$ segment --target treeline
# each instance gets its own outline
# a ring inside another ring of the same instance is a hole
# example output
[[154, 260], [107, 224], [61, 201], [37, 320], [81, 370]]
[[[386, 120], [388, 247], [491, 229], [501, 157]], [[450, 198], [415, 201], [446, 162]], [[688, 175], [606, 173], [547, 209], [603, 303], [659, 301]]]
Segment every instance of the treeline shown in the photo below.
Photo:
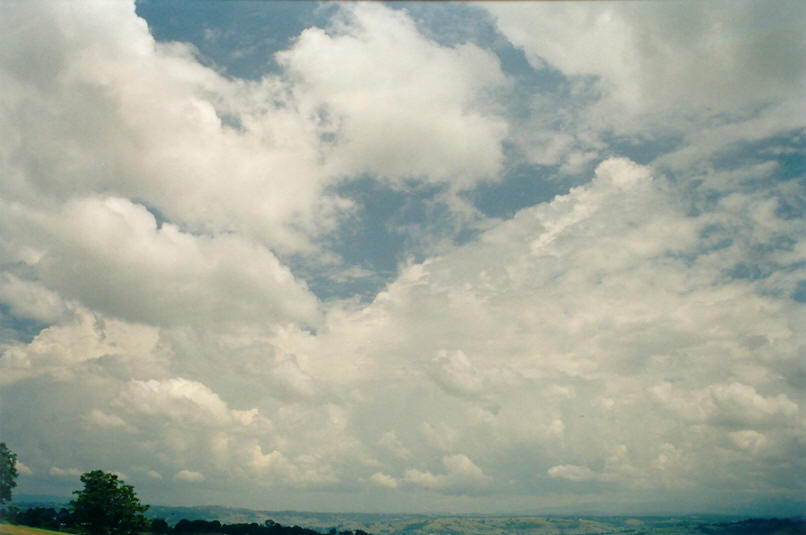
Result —
[[[222, 524], [217, 520], [210, 521], [181, 519], [173, 528], [164, 519], [158, 518], [150, 521], [150, 532], [155, 535], [214, 535], [218, 534], [229, 535], [323, 535], [317, 531], [297, 526], [284, 526], [271, 520], [266, 520], [263, 524], [249, 523]], [[11, 523], [32, 527], [60, 531], [76, 532], [79, 527], [76, 523], [70, 510], [66, 508], [59, 509], [40, 507], [35, 507], [24, 510], [12, 508], [5, 515]], [[360, 529], [354, 531], [333, 529], [329, 530], [328, 535], [371, 535]]]
[[[155, 531], [155, 524], [161, 519], [154, 519], [152, 523], [152, 533], [163, 533], [167, 535], [201, 535], [213, 534], [236, 535], [322, 535], [320, 532], [297, 526], [287, 527], [267, 519], [263, 524], [251, 523], [222, 524], [217, 520], [210, 521], [200, 520], [180, 520], [173, 528], [163, 532]], [[351, 531], [347, 530], [341, 531], [334, 528], [329, 531], [329, 535], [370, 535], [362, 530]], [[164, 527], [168, 528], [166, 522]]]
[[61, 508], [58, 512], [55, 508], [35, 507], [22, 510], [14, 506], [10, 506], [4, 513], [3, 517], [11, 523], [21, 525], [38, 528], [53, 530], [60, 530], [73, 527], [74, 525], [70, 511], [66, 508]]

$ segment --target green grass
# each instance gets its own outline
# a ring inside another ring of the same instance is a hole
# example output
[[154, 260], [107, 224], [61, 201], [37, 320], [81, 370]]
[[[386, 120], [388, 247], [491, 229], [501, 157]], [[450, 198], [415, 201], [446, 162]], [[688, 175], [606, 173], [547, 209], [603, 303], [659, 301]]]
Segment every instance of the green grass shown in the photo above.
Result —
[[0, 534], [7, 535], [66, 535], [62, 532], [49, 530], [24, 526], [8, 524], [0, 524]]

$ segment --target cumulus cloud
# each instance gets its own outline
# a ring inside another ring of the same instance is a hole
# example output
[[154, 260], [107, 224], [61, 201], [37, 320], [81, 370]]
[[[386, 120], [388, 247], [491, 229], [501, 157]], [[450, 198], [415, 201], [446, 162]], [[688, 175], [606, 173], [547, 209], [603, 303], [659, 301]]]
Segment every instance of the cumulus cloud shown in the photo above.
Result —
[[[201, 64], [190, 45], [155, 42], [129, 1], [76, 5], [29, 2], [3, 20], [8, 53], [0, 59], [3, 86], [0, 215], [0, 327], [10, 334], [0, 342], [0, 405], [30, 416], [3, 423], [34, 474], [64, 478], [97, 463], [139, 475], [156, 500], [170, 502], [174, 481], [206, 499], [266, 507], [264, 491], [296, 507], [333, 497], [346, 510], [361, 496], [369, 508], [383, 506], [379, 494], [412, 509], [431, 499], [445, 507], [484, 510], [494, 498], [505, 510], [516, 494], [535, 508], [552, 502], [544, 493], [557, 486], [615, 495], [666, 498], [683, 489], [733, 490], [742, 478], [756, 482], [747, 499], [762, 499], [769, 488], [782, 500], [796, 499], [802, 475], [802, 353], [806, 316], [800, 295], [806, 246], [798, 180], [773, 181], [777, 159], [732, 171], [713, 158], [718, 142], [737, 143], [729, 124], [696, 132], [682, 119], [672, 126], [686, 131], [671, 168], [638, 165], [602, 134], [620, 104], [643, 129], [656, 104], [687, 110], [682, 80], [708, 66], [694, 60], [711, 46], [704, 36], [713, 28], [713, 54], [741, 57], [693, 80], [691, 106], [713, 103], [718, 89], [736, 83], [724, 103], [777, 101], [743, 126], [766, 137], [800, 120], [791, 94], [803, 80], [802, 67], [785, 73], [774, 65], [796, 61], [803, 47], [784, 50], [753, 32], [748, 48], [780, 55], [766, 68], [736, 39], [756, 6], [740, 5], [737, 21], [717, 29], [717, 10], [697, 4], [705, 16], [682, 37], [671, 34], [697, 17], [672, 6], [491, 6], [502, 32], [525, 51], [535, 69], [549, 64], [560, 71], [577, 110], [553, 109], [557, 94], [530, 94], [520, 103], [532, 115], [524, 120], [505, 116], [492, 99], [513, 80], [481, 40], [445, 45], [425, 38], [417, 16], [379, 5], [336, 6], [328, 23], [306, 29], [277, 56], [277, 71], [251, 81], [228, 78]], [[338, 262], [324, 237], [337, 232], [354, 205], [332, 193], [345, 179], [364, 174], [409, 200], [424, 187], [453, 192], [468, 211], [479, 182], [502, 179], [510, 143], [519, 143], [533, 161], [581, 177], [549, 201], [523, 208], [506, 220], [485, 220], [477, 232], [426, 256], [407, 258], [375, 296], [319, 299], [297, 273], [298, 262]], [[689, 52], [666, 64], [663, 43]], [[701, 135], [695, 156], [683, 152]], [[740, 85], [739, 70], [747, 69], [748, 86]], [[778, 37], [791, 36], [789, 20]]]
[[580, 3], [557, 5], [484, 4], [496, 21], [497, 27], [512, 44], [522, 50], [533, 68], [542, 73], [560, 72], [564, 82], [534, 96], [527, 113], [514, 118], [513, 139], [529, 162], [556, 167], [560, 175], [584, 174], [597, 159], [609, 154], [614, 137], [638, 148], [646, 157], [661, 149], [658, 163], [694, 180], [709, 183], [715, 153], [741, 149], [740, 144], [755, 142], [773, 136], [797, 136], [804, 123], [805, 47], [798, 37], [806, 15], [797, 1], [788, 1], [772, 6], [753, 0], [729, 3], [730, 18], [725, 16], [727, 3], [695, 1], [684, 5], [672, 2], [650, 3]]
[[305, 112], [320, 117], [319, 131], [333, 137], [333, 147], [328, 156], [337, 172], [349, 174], [369, 173], [394, 179], [419, 178], [429, 181], [454, 183], [460, 187], [472, 186], [476, 181], [493, 178], [500, 168], [502, 157], [501, 143], [506, 135], [506, 123], [493, 112], [484, 110], [485, 91], [505, 82], [496, 57], [472, 44], [445, 47], [427, 39], [418, 32], [412, 19], [403, 12], [368, 3], [345, 7], [340, 22], [328, 30], [313, 28], [303, 31], [292, 49], [278, 54], [278, 59], [295, 81], [294, 94]]
[[[746, 1], [729, 3], [732, 15], [728, 21], [723, 15], [727, 3], [699, 2], [683, 5], [674, 3], [644, 4], [597, 4], [535, 5], [526, 10], [517, 5], [490, 4], [486, 6], [495, 16], [500, 30], [516, 45], [522, 48], [534, 68], [543, 68], [548, 64], [567, 74], [598, 76], [611, 97], [631, 106], [679, 105], [683, 100], [713, 106], [728, 107], [746, 103], [748, 99], [765, 100], [791, 92], [803, 82], [806, 71], [803, 67], [806, 47], [797, 36], [805, 15], [796, 2], [783, 2], [772, 9], [763, 3]], [[759, 19], [769, 20], [769, 24], [757, 25]]]
[[77, 365], [109, 356], [117, 356], [123, 359], [135, 359], [144, 362], [150, 361], [158, 340], [158, 330], [151, 327], [114, 320], [106, 320], [83, 309], [78, 309], [76, 314], [65, 322], [45, 328], [36, 335], [28, 344], [11, 342], [3, 346], [2, 359], [0, 363], [5, 381], [13, 381], [45, 374], [53, 374], [67, 378], [74, 373]]
[[205, 477], [202, 473], [193, 471], [185, 470], [181, 470], [174, 475], [174, 480], [178, 481], [194, 483], [199, 483], [204, 481]]
[[446, 489], [453, 488], [461, 491], [465, 491], [477, 486], [484, 484], [489, 480], [483, 471], [464, 454], [457, 454], [443, 457], [442, 461], [444, 473], [433, 474], [432, 472], [413, 469], [405, 470], [404, 479], [407, 483], [430, 489]]
[[729, 436], [731, 441], [740, 449], [748, 451], [752, 453], [756, 453], [762, 449], [767, 445], [768, 441], [766, 437], [763, 434], [753, 430], [743, 430], [730, 433]]
[[786, 394], [780, 393], [773, 396], [765, 397], [759, 394], [752, 386], [739, 383], [732, 383], [728, 385], [713, 385], [710, 389], [710, 394], [717, 408], [724, 417], [744, 421], [750, 421], [763, 422], [779, 416], [786, 418], [795, 417], [798, 413], [798, 406], [788, 398]]
[[389, 475], [380, 472], [376, 472], [369, 478], [373, 483], [379, 486], [390, 488], [397, 488], [398, 484], [397, 479]]
[[[698, 217], [685, 214], [669, 184], [646, 168], [626, 159], [610, 159], [598, 166], [593, 181], [545, 204], [526, 209], [481, 236], [478, 241], [408, 268], [367, 307], [330, 314], [317, 337], [323, 346], [308, 348], [314, 360], [330, 354], [329, 347], [340, 347], [365, 360], [359, 377], [371, 378], [373, 367], [398, 370], [399, 387], [385, 386], [377, 392], [407, 394], [405, 385], [422, 395], [405, 397], [408, 411], [424, 422], [419, 428], [384, 437], [385, 445], [421, 452], [421, 440], [446, 455], [454, 448], [466, 447], [469, 458], [509, 451], [524, 455], [532, 447], [556, 467], [606, 465], [600, 475], [561, 467], [553, 475], [612, 484], [682, 487], [703, 476], [697, 469], [714, 460], [690, 454], [691, 450], [726, 440], [723, 425], [763, 425], [762, 419], [777, 428], [776, 441], [795, 446], [783, 433], [798, 415], [790, 386], [772, 371], [793, 365], [800, 337], [792, 322], [804, 312], [787, 300], [756, 293], [751, 281], [725, 279], [719, 260], [732, 251], [702, 249], [701, 232], [712, 225], [714, 214]], [[649, 438], [625, 438], [623, 431], [638, 421], [659, 433], [671, 432], [684, 420], [691, 428], [660, 448]], [[446, 474], [417, 467], [404, 470], [404, 482], [428, 488], [446, 488]], [[761, 350], [767, 355], [758, 386], [723, 379], [745, 375]], [[649, 422], [642, 415], [663, 392], [667, 388], [670, 413], [654, 412]], [[419, 378], [425, 375], [454, 402], [424, 387]], [[748, 214], [726, 210], [717, 217], [739, 222]], [[666, 381], [662, 389], [649, 388], [653, 378]], [[749, 338], [764, 332], [756, 347]], [[503, 376], [505, 388], [492, 388]], [[771, 346], [768, 336], [782, 341]]]
[[70, 477], [79, 476], [83, 473], [80, 469], [72, 468], [64, 469], [56, 466], [52, 466], [48, 472], [51, 475], [61, 477]]
[[233, 423], [248, 425], [253, 422], [258, 410], [232, 410], [217, 394], [201, 383], [179, 377], [161, 381], [152, 379], [147, 381], [132, 380], [125, 391], [121, 393], [120, 402], [129, 412], [156, 415], [186, 422], [194, 421], [214, 424]]
[[57, 212], [30, 211], [19, 205], [6, 205], [5, 232], [20, 237], [14, 249], [28, 248], [39, 251], [37, 259], [29, 263], [42, 281], [61, 293], [101, 312], [132, 321], [163, 325], [214, 320], [263, 321], [280, 317], [314, 321], [317, 313], [315, 299], [266, 248], [237, 236], [195, 236], [169, 224], [158, 225], [153, 215], [144, 207], [121, 197], [87, 198], [68, 202]]
[[33, 471], [26, 465], [20, 461], [16, 461], [15, 463], [15, 467], [17, 470], [19, 475], [24, 476], [28, 476], [33, 475]]
[[753, 386], [734, 382], [729, 384], [713, 384], [702, 390], [681, 392], [668, 382], [653, 387], [649, 390], [656, 398], [680, 416], [691, 421], [710, 421], [732, 425], [743, 423], [761, 425], [787, 421], [794, 422], [799, 411], [798, 406], [783, 393], [766, 397], [758, 393]]
[[460, 350], [451, 352], [440, 350], [434, 360], [434, 376], [436, 381], [449, 391], [460, 394], [471, 395], [478, 394], [484, 387], [484, 380], [474, 368], [465, 354]]
[[404, 459], [410, 457], [411, 453], [409, 449], [405, 447], [394, 431], [386, 431], [378, 441], [378, 444], [386, 448], [397, 456]]
[[559, 478], [577, 482], [595, 479], [597, 475], [589, 468], [584, 466], [570, 465], [557, 465], [548, 469], [547, 474], [553, 478]]
[[[239, 232], [267, 246], [296, 251], [310, 247], [310, 234], [330, 227], [345, 204], [322, 191], [330, 179], [319, 162], [319, 143], [309, 119], [294, 112], [285, 84], [275, 76], [249, 83], [231, 81], [197, 62], [191, 47], [178, 43], [156, 44], [143, 20], [135, 16], [133, 2], [91, 3], [72, 10], [45, 2], [30, 2], [5, 21], [9, 54], [0, 65], [7, 93], [1, 124], [9, 142], [3, 146], [5, 173], [15, 179], [3, 183], [4, 197], [26, 204], [47, 205], [104, 191], [106, 195], [141, 200], [173, 222], [195, 232]], [[225, 125], [224, 117], [235, 118], [241, 129]]]
[[313, 455], [300, 455], [293, 459], [276, 450], [265, 454], [259, 445], [255, 444], [252, 448], [249, 462], [262, 476], [274, 479], [273, 483], [287, 484], [295, 486], [306, 485], [316, 486], [337, 481], [337, 478], [330, 467], [323, 463]]
[[46, 323], [52, 323], [57, 321], [68, 311], [67, 306], [59, 295], [35, 281], [21, 279], [10, 273], [3, 273], [0, 282], [0, 300], [8, 306], [10, 311], [15, 317], [40, 321]]
[[86, 418], [86, 420], [89, 424], [104, 428], [118, 429], [129, 432], [133, 432], [135, 430], [121, 418], [119, 416], [105, 413], [99, 409], [93, 409]]

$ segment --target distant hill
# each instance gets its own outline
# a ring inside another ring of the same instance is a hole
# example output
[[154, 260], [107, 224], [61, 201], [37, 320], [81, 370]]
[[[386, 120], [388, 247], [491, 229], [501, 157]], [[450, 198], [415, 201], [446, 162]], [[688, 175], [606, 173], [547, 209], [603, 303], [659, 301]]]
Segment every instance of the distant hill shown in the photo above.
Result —
[[17, 506], [41, 506], [52, 507], [65, 505], [70, 502], [70, 497], [30, 494], [15, 494], [10, 504]]
[[265, 511], [216, 506], [184, 507], [153, 506], [148, 512], [148, 516], [165, 518], [171, 525], [181, 519], [218, 520], [224, 523], [253, 522], [261, 523], [269, 519], [286, 526], [296, 525], [326, 533], [334, 528], [338, 530], [363, 530], [376, 535], [579, 535], [603, 534], [702, 535], [806, 535], [806, 519], [747, 519], [722, 515], [656, 516], [591, 516], [569, 515], [543, 516], [515, 515], [454, 515], [342, 513], [323, 513], [288, 511]]
[[[361, 530], [377, 535], [589, 535], [595, 534], [710, 535], [806, 535], [806, 519], [752, 519], [717, 515], [658, 516], [534, 515], [472, 515], [329, 513], [257, 510], [219, 506], [180, 507], [152, 505], [145, 515], [151, 518], [164, 518], [171, 526], [182, 520], [218, 520], [223, 524], [276, 522], [285, 526], [299, 526], [325, 533], [333, 529], [354, 531]], [[57, 508], [66, 505], [70, 498], [47, 496], [19, 495], [13, 503], [24, 508], [36, 506]]]

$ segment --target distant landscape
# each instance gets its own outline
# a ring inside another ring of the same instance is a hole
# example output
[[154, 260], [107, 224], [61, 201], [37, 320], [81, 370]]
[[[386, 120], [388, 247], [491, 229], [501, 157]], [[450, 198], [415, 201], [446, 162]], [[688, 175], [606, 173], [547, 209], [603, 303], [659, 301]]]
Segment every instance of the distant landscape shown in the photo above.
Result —
[[[683, 535], [694, 534], [729, 535], [793, 535], [806, 533], [806, 521], [803, 517], [783, 519], [757, 519], [726, 515], [646, 516], [508, 515], [458, 515], [371, 513], [338, 513], [258, 510], [219, 506], [202, 506], [186, 507], [151, 505], [145, 516], [152, 519], [162, 518], [172, 527], [181, 520], [219, 520], [222, 524], [251, 523], [263, 524], [267, 519], [286, 526], [298, 526], [323, 533], [362, 530], [374, 535], [558, 535], [621, 534]], [[21, 496], [13, 504], [23, 509], [34, 507], [62, 507], [68, 502], [54, 497]]]

